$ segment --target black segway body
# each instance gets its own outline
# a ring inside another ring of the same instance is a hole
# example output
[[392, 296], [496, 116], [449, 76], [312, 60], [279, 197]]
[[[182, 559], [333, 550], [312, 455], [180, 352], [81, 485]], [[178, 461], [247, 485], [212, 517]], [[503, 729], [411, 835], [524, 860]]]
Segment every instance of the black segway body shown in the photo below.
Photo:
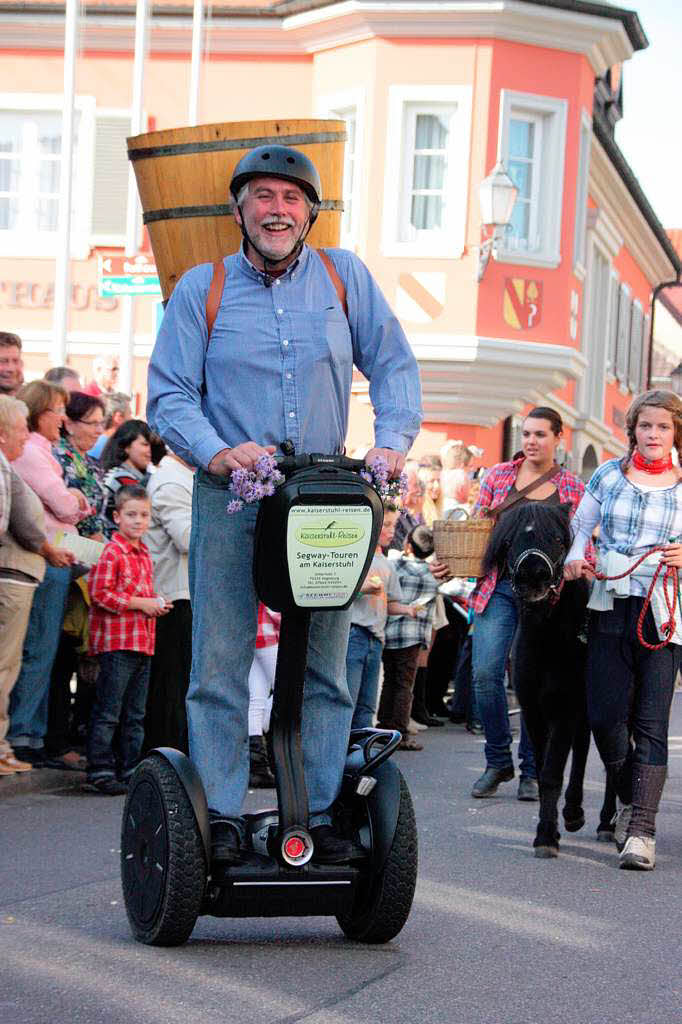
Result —
[[121, 857], [125, 905], [135, 938], [148, 944], [171, 945], [186, 942], [200, 913], [228, 917], [333, 915], [349, 938], [369, 942], [386, 942], [400, 932], [410, 911], [416, 882], [417, 834], [411, 798], [402, 774], [388, 759], [401, 740], [398, 732], [368, 729], [351, 733], [342, 787], [334, 810], [337, 827], [366, 853], [348, 865], [315, 864], [301, 749], [303, 689], [311, 611], [347, 608], [359, 590], [371, 564], [382, 522], [383, 506], [374, 488], [357, 475], [363, 464], [338, 456], [310, 456], [285, 458], [279, 466], [288, 477], [272, 496], [261, 501], [256, 529], [253, 578], [261, 601], [282, 614], [271, 726], [278, 808], [244, 815], [246, 836], [239, 865], [211, 865], [208, 809], [199, 776], [186, 756], [164, 747], [151, 753], [135, 771], [124, 810]]

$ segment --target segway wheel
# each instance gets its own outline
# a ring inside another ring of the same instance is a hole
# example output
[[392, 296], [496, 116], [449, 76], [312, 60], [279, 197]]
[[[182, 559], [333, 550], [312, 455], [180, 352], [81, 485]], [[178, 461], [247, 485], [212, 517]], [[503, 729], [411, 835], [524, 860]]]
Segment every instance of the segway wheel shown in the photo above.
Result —
[[164, 946], [180, 945], [188, 939], [199, 915], [205, 890], [207, 873], [203, 845], [193, 810], [182, 783], [171, 765], [163, 757], [151, 755], [140, 764], [133, 775], [124, 808], [121, 842], [121, 864], [123, 895], [128, 919], [135, 939], [144, 944]]
[[337, 915], [337, 920], [345, 935], [351, 939], [368, 943], [385, 943], [394, 938], [401, 930], [407, 921], [413, 901], [417, 875], [418, 848], [416, 823], [412, 801], [407, 785], [401, 774], [399, 813], [392, 845], [385, 863], [380, 873], [368, 879], [368, 885], [348, 914]]

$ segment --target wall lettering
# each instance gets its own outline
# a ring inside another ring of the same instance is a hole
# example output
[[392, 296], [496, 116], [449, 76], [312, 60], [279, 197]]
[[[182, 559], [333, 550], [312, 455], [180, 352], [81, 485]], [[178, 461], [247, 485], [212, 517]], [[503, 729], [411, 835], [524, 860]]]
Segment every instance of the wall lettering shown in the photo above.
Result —
[[[42, 283], [26, 281], [0, 281], [0, 305], [12, 309], [52, 309], [54, 305], [54, 283]], [[101, 298], [95, 284], [87, 285], [75, 283], [71, 285], [70, 304], [71, 308], [78, 311], [93, 309], [100, 311], [113, 311], [119, 306], [117, 297]]]

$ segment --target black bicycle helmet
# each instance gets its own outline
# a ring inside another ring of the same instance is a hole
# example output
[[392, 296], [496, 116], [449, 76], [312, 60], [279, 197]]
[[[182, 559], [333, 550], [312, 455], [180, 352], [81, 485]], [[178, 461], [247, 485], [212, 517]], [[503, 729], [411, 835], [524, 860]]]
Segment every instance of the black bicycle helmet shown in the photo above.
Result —
[[322, 195], [321, 179], [318, 172], [311, 160], [303, 153], [293, 148], [282, 145], [275, 144], [258, 146], [241, 158], [234, 170], [230, 185], [230, 190], [235, 200], [245, 184], [254, 177], [266, 175], [294, 182], [302, 188], [313, 204], [319, 205]]

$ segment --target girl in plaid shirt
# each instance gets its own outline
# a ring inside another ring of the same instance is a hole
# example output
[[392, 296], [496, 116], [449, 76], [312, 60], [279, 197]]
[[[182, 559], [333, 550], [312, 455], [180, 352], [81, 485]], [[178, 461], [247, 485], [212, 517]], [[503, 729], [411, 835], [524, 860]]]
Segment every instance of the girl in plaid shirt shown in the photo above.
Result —
[[[671, 462], [672, 446], [682, 453], [682, 401], [670, 391], [648, 391], [634, 400], [625, 419], [631, 448], [625, 460], [608, 460], [593, 475], [573, 521], [574, 541], [563, 572], [568, 580], [591, 574], [583, 556], [594, 527], [599, 526], [599, 569], [608, 577], [623, 573], [639, 556], [657, 545], [664, 547], [623, 580], [596, 581], [588, 606], [592, 609], [588, 634], [588, 712], [598, 749], [622, 803], [616, 821], [615, 838], [620, 850], [620, 867], [648, 871], [655, 866], [655, 819], [665, 780], [668, 755], [668, 724], [676, 676], [679, 670], [682, 639], [679, 594], [676, 601], [676, 629], [671, 642], [657, 650], [646, 649], [637, 638], [637, 624], [654, 571], [660, 560], [667, 566], [682, 568], [682, 470]], [[644, 624], [643, 639], [655, 646], [664, 638], [659, 627], [669, 615], [656, 587]]]
[[[143, 487], [137, 486], [122, 486], [117, 493], [114, 520], [118, 529], [89, 574], [88, 582], [91, 601], [89, 628], [90, 653], [98, 656], [99, 670], [87, 744], [88, 782], [97, 792], [107, 795], [118, 795], [127, 792], [127, 782], [139, 759], [144, 738], [144, 719], [151, 661], [154, 650], [156, 617], [168, 613], [173, 606], [154, 593], [152, 560], [141, 539], [150, 523], [151, 503]], [[113, 738], [118, 725], [119, 729], [118, 750], [114, 753]]]

